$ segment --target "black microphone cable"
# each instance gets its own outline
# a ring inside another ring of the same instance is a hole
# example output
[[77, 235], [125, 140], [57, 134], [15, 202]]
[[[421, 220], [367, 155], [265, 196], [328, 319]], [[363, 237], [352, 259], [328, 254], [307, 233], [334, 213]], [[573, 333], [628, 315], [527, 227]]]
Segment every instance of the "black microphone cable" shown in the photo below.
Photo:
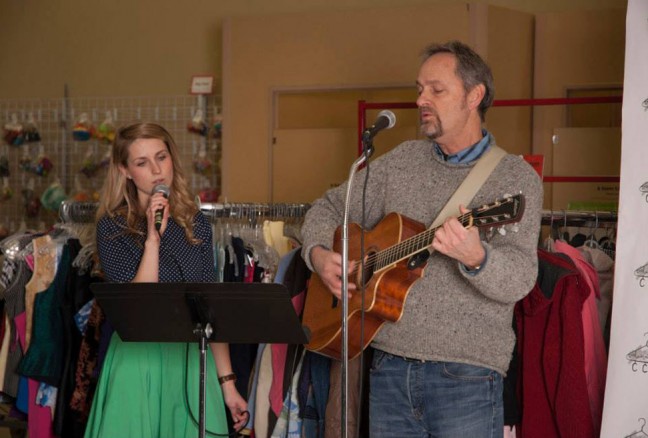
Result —
[[[184, 399], [185, 407], [191, 421], [199, 429], [200, 425], [193, 412], [190, 407], [188, 393], [189, 353], [189, 348], [192, 343], [185, 343], [185, 355], [184, 378]], [[240, 413], [248, 418], [240, 429], [230, 433], [223, 434], [211, 431], [205, 427], [205, 432], [207, 435], [221, 437], [231, 437], [235, 438], [239, 436], [240, 431], [243, 430], [249, 420], [250, 414], [247, 410]], [[187, 280], [180, 263], [174, 254], [172, 252], [171, 257], [180, 272], [181, 282], [185, 283]], [[225, 410], [229, 409], [225, 405]], [[226, 417], [228, 414], [226, 411]], [[229, 425], [227, 425], [227, 426], [229, 430]]]
[[[192, 422], [196, 427], [200, 427], [199, 423], [196, 419], [193, 413], [189, 404], [188, 397], [188, 373], [189, 351], [189, 343], [185, 343], [185, 367], [184, 378], [185, 382], [184, 389], [184, 400], [187, 411]], [[206, 428], [205, 429], [206, 434], [211, 436], [226, 437], [238, 437], [240, 432], [244, 429], [250, 416], [249, 411], [246, 410], [241, 413], [246, 416], [247, 420], [240, 429], [236, 430], [232, 433], [223, 434], [211, 431]], [[227, 406], [224, 407], [227, 409]]]
[[[190, 406], [188, 398], [188, 390], [189, 356], [189, 348], [192, 343], [185, 343], [185, 356], [184, 379], [185, 383], [184, 388], [184, 397], [185, 407], [193, 424], [198, 428], [200, 427], [199, 421], [197, 421]], [[247, 417], [247, 420], [239, 430], [236, 430], [232, 433], [223, 434], [211, 431], [205, 427], [206, 434], [211, 436], [226, 437], [238, 437], [241, 430], [243, 430], [247, 424], [250, 416], [249, 411], [246, 410], [241, 413]], [[180, 272], [182, 282], [186, 282], [186, 278], [182, 269], [181, 265], [173, 253], [172, 258], [176, 264]], [[226, 411], [228, 409], [226, 405], [225, 407]]]

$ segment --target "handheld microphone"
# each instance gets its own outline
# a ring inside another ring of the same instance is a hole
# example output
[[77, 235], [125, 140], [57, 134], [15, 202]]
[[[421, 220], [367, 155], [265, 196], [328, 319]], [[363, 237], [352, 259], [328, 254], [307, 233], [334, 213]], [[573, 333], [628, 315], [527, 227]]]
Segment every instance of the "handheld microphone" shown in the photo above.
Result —
[[[153, 189], [151, 194], [162, 193], [164, 197], [168, 199], [170, 192], [170, 190], [168, 186], [164, 184], [157, 184]], [[155, 213], [155, 228], [159, 231], [161, 227], [163, 214], [164, 209], [158, 209]]]
[[384, 110], [379, 113], [378, 117], [375, 122], [372, 126], [364, 130], [363, 135], [363, 141], [367, 142], [371, 140], [378, 132], [384, 129], [388, 129], [392, 128], [395, 124], [396, 118], [393, 112], [388, 110]]

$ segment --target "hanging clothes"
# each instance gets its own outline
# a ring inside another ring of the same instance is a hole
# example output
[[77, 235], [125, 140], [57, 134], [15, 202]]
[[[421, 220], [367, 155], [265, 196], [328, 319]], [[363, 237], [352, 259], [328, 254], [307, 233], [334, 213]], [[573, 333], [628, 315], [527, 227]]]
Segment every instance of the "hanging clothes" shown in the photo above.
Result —
[[23, 375], [56, 387], [59, 385], [62, 372], [63, 360], [63, 323], [60, 308], [61, 296], [64, 292], [70, 264], [79, 249], [64, 245], [61, 258], [54, 278], [45, 291], [40, 292], [35, 298], [33, 316], [34, 320], [32, 332], [32, 342], [18, 368], [19, 373]]
[[611, 312], [614, 281], [614, 272], [615, 262], [604, 250], [587, 246], [584, 246], [579, 249], [588, 263], [592, 265], [596, 271], [599, 282], [600, 297], [597, 303], [599, 320], [599, 324], [602, 331], [604, 344], [607, 352], [609, 345], [609, 317]]
[[521, 362], [519, 386], [522, 409], [522, 420], [516, 433], [523, 438], [595, 438], [585, 373], [582, 309], [589, 293], [581, 274], [568, 257], [538, 249], [539, 268], [538, 279], [532, 291], [515, 306], [519, 353]]
[[5, 300], [5, 311], [10, 323], [9, 349], [5, 372], [3, 392], [13, 397], [17, 397], [19, 381], [19, 375], [17, 372], [17, 368], [23, 356], [23, 351], [18, 341], [16, 329], [15, 317], [19, 314], [25, 311], [24, 299], [25, 293], [25, 286], [29, 281], [32, 274], [26, 262], [22, 260], [17, 263], [18, 269], [12, 282], [7, 288], [4, 294]]
[[588, 393], [595, 436], [599, 436], [602, 418], [603, 404], [607, 366], [607, 355], [599, 320], [597, 301], [600, 297], [599, 279], [596, 271], [592, 265], [586, 261], [581, 251], [564, 242], [558, 241], [555, 245], [555, 251], [569, 256], [575, 264], [589, 289], [589, 293], [583, 306], [582, 313], [584, 344], [584, 362]]

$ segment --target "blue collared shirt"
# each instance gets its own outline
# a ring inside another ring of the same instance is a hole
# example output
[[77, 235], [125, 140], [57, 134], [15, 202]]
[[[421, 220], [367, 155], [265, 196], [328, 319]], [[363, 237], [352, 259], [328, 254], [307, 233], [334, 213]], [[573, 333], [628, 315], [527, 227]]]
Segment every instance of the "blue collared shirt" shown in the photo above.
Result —
[[434, 148], [438, 155], [445, 161], [456, 164], [468, 164], [480, 158], [483, 154], [490, 146], [492, 136], [486, 129], [482, 129], [483, 138], [480, 141], [470, 147], [458, 152], [457, 154], [447, 155], [443, 152], [438, 144], [434, 141]]

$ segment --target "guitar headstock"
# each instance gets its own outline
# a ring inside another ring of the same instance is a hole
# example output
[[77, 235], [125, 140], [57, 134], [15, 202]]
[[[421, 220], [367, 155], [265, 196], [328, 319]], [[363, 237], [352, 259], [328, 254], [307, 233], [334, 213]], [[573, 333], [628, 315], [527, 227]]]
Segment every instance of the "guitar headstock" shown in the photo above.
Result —
[[471, 210], [473, 225], [479, 227], [492, 227], [511, 223], [515, 223], [521, 220], [524, 210], [524, 196], [521, 194], [511, 196], [507, 196], [492, 203], [475, 208]]

